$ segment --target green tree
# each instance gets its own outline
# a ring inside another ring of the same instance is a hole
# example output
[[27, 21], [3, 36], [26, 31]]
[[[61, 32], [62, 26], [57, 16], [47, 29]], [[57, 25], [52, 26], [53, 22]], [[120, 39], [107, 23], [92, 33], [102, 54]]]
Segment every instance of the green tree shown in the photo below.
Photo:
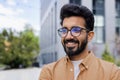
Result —
[[6, 65], [10, 67], [11, 68], [27, 67], [32, 66], [32, 64], [34, 61], [36, 57], [39, 52], [40, 49], [39, 44], [39, 37], [35, 36], [35, 35], [32, 29], [28, 29], [28, 28], [23, 31], [19, 33], [17, 32], [13, 32], [13, 31], [9, 29], [9, 30], [4, 29], [0, 34], [0, 45], [1, 43], [0, 48], [0, 64]]
[[108, 49], [108, 46], [106, 44], [105, 49], [102, 55], [102, 59], [107, 61], [112, 62], [113, 62], [114, 64], [115, 60], [113, 56], [112, 57]]

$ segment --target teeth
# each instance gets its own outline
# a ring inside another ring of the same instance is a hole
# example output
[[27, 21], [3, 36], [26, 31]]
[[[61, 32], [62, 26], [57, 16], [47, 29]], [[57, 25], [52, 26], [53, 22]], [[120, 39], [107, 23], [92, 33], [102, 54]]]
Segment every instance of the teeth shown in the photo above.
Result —
[[68, 42], [66, 45], [66, 46], [71, 47], [75, 46], [75, 43], [71, 42]]
[[68, 44], [76, 44], [73, 42], [68, 42]]
[[70, 42], [69, 42], [68, 44], [75, 44]]

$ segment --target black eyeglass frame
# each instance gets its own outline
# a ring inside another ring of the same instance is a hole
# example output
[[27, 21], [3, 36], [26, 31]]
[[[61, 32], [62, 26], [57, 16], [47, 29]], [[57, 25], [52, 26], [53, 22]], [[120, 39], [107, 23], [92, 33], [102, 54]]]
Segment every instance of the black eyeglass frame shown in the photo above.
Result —
[[[70, 33], [71, 35], [75, 37], [80, 36], [82, 30], [86, 30], [88, 34], [89, 30], [88, 29], [80, 27], [81, 26], [74, 26], [69, 30], [68, 28], [64, 27], [58, 29], [58, 33], [60, 37], [66, 37], [69, 31], [70, 31]], [[76, 35], [73, 35], [72, 30], [74, 28], [80, 28], [79, 34], [75, 36]], [[60, 34], [60, 30], [63, 29], [63, 28], [67, 30], [67, 31], [65, 35], [66, 36], [62, 36], [62, 34]]]

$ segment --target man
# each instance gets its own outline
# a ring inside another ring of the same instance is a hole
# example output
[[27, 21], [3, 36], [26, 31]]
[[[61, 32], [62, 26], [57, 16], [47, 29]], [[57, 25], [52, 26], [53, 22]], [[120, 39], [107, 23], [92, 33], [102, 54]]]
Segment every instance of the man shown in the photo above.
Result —
[[101, 60], [94, 56], [93, 52], [88, 50], [88, 42], [91, 41], [94, 35], [93, 29], [94, 27], [94, 18], [93, 14], [89, 9], [84, 6], [80, 6], [73, 4], [65, 4], [61, 9], [60, 17], [61, 21], [62, 28], [58, 29], [58, 32], [61, 38], [61, 41], [65, 51], [67, 55], [61, 59], [55, 62], [44, 66], [42, 69], [39, 80], [120, 80], [120, 71], [118, 68], [118, 67], [111, 63]]

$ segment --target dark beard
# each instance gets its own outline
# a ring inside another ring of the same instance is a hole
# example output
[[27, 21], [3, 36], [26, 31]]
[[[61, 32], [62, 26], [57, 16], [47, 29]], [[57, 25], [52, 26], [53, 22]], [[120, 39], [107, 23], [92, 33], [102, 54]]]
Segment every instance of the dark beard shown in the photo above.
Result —
[[[74, 39], [64, 40], [64, 44], [63, 46], [66, 53], [70, 59], [74, 56], [81, 54], [85, 49], [88, 42], [87, 40], [87, 36], [85, 39], [81, 44], [81, 46], [79, 42], [79, 41]], [[67, 43], [70, 42], [77, 43], [79, 45], [76, 50], [77, 51], [73, 51], [73, 47], [69, 47], [69, 48], [65, 46], [66, 42]]]

